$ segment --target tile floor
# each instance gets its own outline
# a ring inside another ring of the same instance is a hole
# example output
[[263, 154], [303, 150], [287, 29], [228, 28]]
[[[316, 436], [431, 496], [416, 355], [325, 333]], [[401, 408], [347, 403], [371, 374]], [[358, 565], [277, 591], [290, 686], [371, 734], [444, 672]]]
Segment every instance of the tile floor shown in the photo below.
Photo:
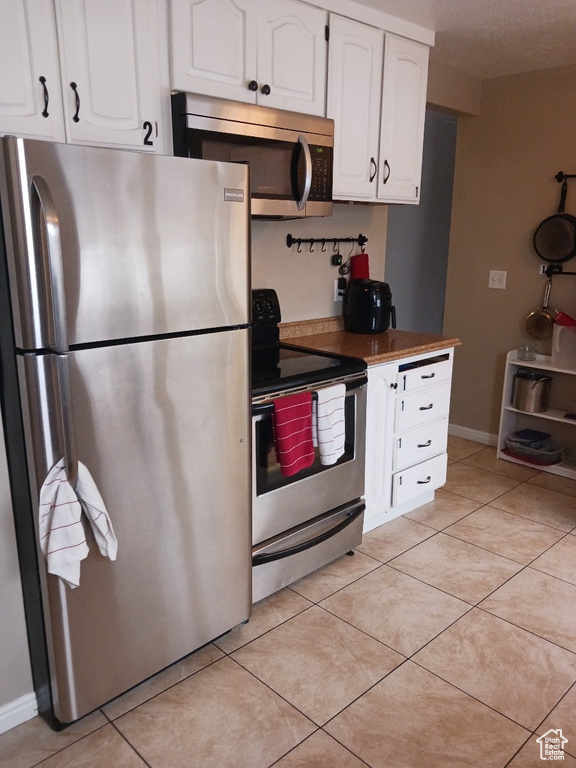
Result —
[[0, 736], [1, 768], [266, 768], [505, 768], [530, 768], [549, 764], [541, 759], [537, 738], [551, 729], [561, 729], [566, 740], [564, 766], [576, 768], [576, 483], [496, 460], [494, 449], [457, 438], [450, 438], [448, 481], [434, 502], [367, 534], [354, 557], [345, 557], [256, 605], [250, 622], [204, 648], [62, 732], [54, 734], [38, 717]]

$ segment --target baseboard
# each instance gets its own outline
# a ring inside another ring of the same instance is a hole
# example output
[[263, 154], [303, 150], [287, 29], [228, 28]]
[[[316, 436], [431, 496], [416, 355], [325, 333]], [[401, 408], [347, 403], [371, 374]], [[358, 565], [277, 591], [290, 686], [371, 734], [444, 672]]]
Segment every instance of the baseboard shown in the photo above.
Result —
[[33, 692], [21, 697], [0, 707], [0, 734], [1, 734], [35, 717], [38, 713], [38, 708], [36, 696]]
[[460, 425], [449, 424], [448, 433], [451, 435], [490, 446], [497, 446], [498, 441], [497, 436], [492, 434], [459, 426]]

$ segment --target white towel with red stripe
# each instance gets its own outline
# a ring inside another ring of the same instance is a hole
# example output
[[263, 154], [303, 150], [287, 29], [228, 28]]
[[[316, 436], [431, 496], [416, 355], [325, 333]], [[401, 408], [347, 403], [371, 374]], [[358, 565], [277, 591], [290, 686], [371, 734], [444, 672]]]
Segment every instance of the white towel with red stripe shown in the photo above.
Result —
[[274, 436], [277, 459], [283, 476], [290, 476], [312, 465], [315, 459], [314, 447], [312, 441], [312, 396], [310, 392], [306, 392], [275, 399], [274, 401]]
[[343, 455], [345, 448], [345, 406], [346, 384], [337, 384], [317, 390], [317, 400], [313, 402], [313, 412], [312, 416], [314, 445], [318, 447], [321, 462], [324, 466], [334, 464]]
[[118, 543], [106, 508], [99, 492], [88, 470], [82, 463], [78, 462], [78, 476], [75, 490], [68, 481], [65, 461], [63, 457], [49, 472], [41, 488], [39, 498], [39, 529], [40, 547], [46, 559], [48, 572], [60, 577], [71, 588], [76, 588], [80, 582], [80, 562], [87, 557], [89, 551], [82, 522], [83, 511], [89, 522], [101, 554], [112, 560], [116, 559]]

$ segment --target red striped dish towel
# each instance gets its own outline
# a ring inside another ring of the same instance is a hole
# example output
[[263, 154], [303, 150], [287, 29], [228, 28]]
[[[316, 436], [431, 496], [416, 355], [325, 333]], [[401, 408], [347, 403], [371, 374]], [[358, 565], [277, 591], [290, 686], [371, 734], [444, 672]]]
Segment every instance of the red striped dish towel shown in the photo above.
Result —
[[275, 399], [274, 404], [274, 427], [276, 454], [283, 476], [290, 476], [312, 465], [315, 459], [314, 448], [312, 441], [312, 396], [310, 392], [306, 392]]
[[39, 496], [39, 536], [41, 549], [46, 559], [48, 572], [60, 577], [72, 589], [80, 584], [80, 562], [87, 557], [89, 551], [82, 522], [82, 512], [84, 512], [91, 526], [100, 551], [104, 555], [115, 561], [117, 552], [117, 540], [104, 504], [92, 478], [86, 467], [79, 462], [76, 492], [68, 481], [65, 461], [63, 457], [52, 467], [41, 488]]
[[313, 405], [313, 431], [314, 445], [318, 446], [321, 463], [325, 465], [332, 465], [343, 455], [345, 448], [345, 412], [344, 408], [346, 391], [346, 384], [337, 384], [317, 390], [317, 400]]

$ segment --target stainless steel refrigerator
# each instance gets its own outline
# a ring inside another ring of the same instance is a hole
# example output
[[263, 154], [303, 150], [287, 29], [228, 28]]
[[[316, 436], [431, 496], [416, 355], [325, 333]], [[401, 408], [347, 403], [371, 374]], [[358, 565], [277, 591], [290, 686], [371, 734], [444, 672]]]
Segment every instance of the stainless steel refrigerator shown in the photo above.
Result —
[[[6, 137], [1, 141], [0, 194], [2, 217], [0, 279], [2, 407], [34, 679], [41, 711], [54, 712], [56, 725], [73, 721], [249, 618], [251, 599], [249, 456], [249, 196], [246, 166]], [[105, 504], [119, 544], [115, 562], [100, 554], [87, 521], [83, 522], [90, 552], [81, 563], [80, 585], [74, 590], [48, 571], [38, 543], [38, 498], [47, 473], [62, 457], [73, 488], [79, 461], [88, 468]]]

